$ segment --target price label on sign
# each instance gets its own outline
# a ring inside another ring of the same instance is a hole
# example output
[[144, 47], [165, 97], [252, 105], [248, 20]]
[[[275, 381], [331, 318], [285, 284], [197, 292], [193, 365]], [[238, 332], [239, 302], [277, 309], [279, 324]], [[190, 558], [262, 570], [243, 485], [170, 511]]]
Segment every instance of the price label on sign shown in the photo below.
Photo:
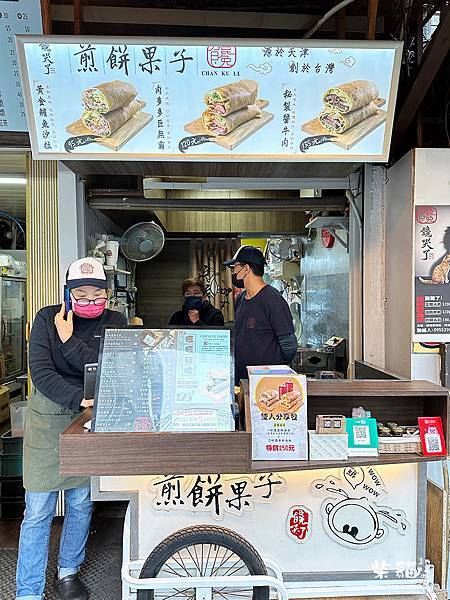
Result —
[[18, 63], [15, 40], [15, 35], [35, 33], [40, 34], [42, 30], [41, 12], [39, 0], [0, 0], [0, 63], [2, 67], [2, 77], [0, 83], [0, 131], [28, 131], [23, 102], [23, 96]]

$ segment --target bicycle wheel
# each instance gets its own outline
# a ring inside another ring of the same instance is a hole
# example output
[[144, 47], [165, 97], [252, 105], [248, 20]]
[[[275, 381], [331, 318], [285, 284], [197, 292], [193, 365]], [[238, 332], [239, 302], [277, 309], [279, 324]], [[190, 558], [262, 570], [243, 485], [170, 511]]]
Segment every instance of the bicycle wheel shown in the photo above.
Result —
[[[144, 578], [168, 577], [186, 580], [190, 577], [216, 577], [258, 575], [267, 575], [267, 570], [259, 554], [242, 536], [230, 530], [215, 526], [204, 525], [185, 528], [171, 535], [161, 542], [150, 554], [144, 564], [139, 577]], [[269, 600], [269, 587], [253, 587], [249, 585], [242, 588], [228, 588], [222, 585], [212, 589], [212, 600]], [[137, 595], [138, 600], [195, 600], [195, 588], [186, 587], [186, 581], [178, 583], [174, 581], [173, 587], [162, 590], [138, 590]]]

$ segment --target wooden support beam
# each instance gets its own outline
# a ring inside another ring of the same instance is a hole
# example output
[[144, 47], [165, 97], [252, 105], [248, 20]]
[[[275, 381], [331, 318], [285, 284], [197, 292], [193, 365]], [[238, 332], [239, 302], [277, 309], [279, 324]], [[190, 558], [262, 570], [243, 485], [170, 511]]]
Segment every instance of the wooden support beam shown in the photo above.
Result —
[[402, 140], [413, 120], [430, 86], [443, 63], [450, 48], [450, 10], [443, 17], [439, 25], [427, 47], [416, 78], [399, 112], [393, 128], [393, 147], [397, 145]]
[[51, 3], [50, 0], [41, 0], [41, 11], [43, 30], [44, 35], [48, 35], [52, 33], [51, 7]]
[[74, 0], [74, 35], [80, 35], [82, 27], [83, 19], [83, 4], [82, 0]]
[[367, 40], [375, 40], [377, 22], [378, 0], [369, 0], [368, 13], [368, 21]]

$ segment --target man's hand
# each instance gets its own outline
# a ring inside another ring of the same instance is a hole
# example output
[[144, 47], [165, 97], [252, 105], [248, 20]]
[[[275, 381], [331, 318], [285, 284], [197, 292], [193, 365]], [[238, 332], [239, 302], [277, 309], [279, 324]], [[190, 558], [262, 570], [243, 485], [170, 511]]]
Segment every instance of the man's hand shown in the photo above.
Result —
[[72, 337], [73, 333], [73, 310], [69, 311], [66, 320], [65, 317], [65, 304], [63, 303], [60, 310], [55, 317], [55, 325], [60, 339], [64, 344]]
[[193, 324], [197, 323], [200, 319], [200, 315], [198, 310], [189, 310], [188, 312], [188, 316], [190, 320]]
[[81, 407], [86, 408], [92, 407], [94, 403], [94, 400], [92, 399], [83, 399], [80, 405]]

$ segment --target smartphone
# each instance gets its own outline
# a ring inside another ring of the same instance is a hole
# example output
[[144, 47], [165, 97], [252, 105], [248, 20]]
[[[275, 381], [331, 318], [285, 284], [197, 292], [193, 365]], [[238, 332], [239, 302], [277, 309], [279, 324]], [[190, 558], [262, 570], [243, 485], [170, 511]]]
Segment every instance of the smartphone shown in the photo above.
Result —
[[72, 308], [71, 306], [70, 291], [67, 287], [68, 286], [64, 286], [64, 295], [65, 311], [66, 317]]

